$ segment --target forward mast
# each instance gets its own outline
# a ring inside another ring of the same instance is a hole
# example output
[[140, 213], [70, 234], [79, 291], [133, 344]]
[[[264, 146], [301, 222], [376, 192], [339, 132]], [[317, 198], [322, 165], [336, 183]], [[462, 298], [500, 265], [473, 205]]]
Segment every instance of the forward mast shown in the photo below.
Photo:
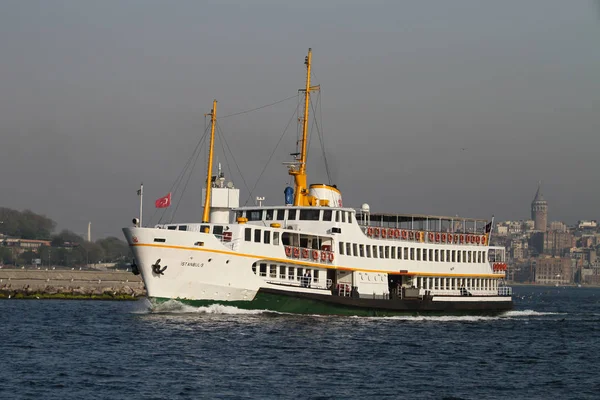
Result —
[[308, 125], [309, 114], [310, 92], [319, 90], [320, 86], [311, 87], [310, 83], [311, 75], [311, 71], [312, 49], [309, 47], [308, 54], [305, 59], [305, 63], [307, 71], [306, 76], [306, 83], [305, 88], [299, 91], [304, 91], [305, 99], [304, 112], [302, 128], [302, 143], [299, 156], [294, 164], [289, 167], [289, 175], [293, 176], [295, 185], [294, 192], [294, 206], [313, 206], [318, 204], [317, 199], [313, 196], [309, 195], [309, 189], [307, 183], [306, 164], [307, 166], [307, 147]]

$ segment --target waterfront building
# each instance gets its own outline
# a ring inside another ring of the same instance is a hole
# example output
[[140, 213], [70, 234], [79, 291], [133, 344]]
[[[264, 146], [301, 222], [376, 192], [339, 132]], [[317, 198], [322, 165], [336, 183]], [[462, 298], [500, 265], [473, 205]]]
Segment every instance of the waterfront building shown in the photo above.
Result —
[[569, 284], [573, 282], [572, 275], [572, 262], [570, 258], [554, 257], [540, 257], [537, 261], [535, 269], [535, 282], [538, 284], [549, 284], [553, 285], [558, 284]]

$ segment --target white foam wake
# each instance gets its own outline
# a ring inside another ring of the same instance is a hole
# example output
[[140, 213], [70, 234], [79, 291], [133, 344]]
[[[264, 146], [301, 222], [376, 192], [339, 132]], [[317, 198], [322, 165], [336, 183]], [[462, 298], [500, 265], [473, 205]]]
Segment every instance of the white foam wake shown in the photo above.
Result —
[[536, 316], [557, 315], [562, 315], [561, 313], [549, 312], [540, 312], [532, 310], [511, 310], [513, 311], [508, 311], [502, 314], [502, 317], [525, 317]]
[[214, 314], [235, 315], [239, 314], [246, 315], [253, 315], [265, 313], [265, 310], [247, 310], [238, 308], [233, 306], [229, 306], [218, 304], [213, 304], [209, 306], [202, 306], [196, 307], [184, 304], [176, 300], [168, 300], [167, 302], [152, 305], [150, 309], [151, 313], [177, 313]]

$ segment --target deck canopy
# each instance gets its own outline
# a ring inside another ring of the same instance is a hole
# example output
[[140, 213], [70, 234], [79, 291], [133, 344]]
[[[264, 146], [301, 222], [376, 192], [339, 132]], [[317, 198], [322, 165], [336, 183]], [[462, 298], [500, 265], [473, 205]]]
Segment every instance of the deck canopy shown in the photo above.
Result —
[[440, 216], [420, 214], [398, 214], [376, 213], [367, 213], [357, 212], [356, 218], [360, 225], [389, 228], [413, 230], [439, 232], [482, 234], [486, 233], [485, 228], [489, 221], [483, 219], [467, 218], [456, 216]]

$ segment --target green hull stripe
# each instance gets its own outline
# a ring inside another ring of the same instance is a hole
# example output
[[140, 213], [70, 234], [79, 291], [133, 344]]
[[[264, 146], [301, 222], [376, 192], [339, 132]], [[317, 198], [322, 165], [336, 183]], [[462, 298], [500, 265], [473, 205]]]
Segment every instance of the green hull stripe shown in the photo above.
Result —
[[454, 315], [461, 314], [483, 314], [494, 313], [493, 311], [475, 310], [469, 310], [445, 312], [441, 311], [396, 311], [351, 307], [310, 299], [260, 292], [260, 290], [252, 301], [230, 301], [208, 300], [171, 299], [167, 298], [152, 298], [158, 304], [171, 300], [175, 300], [181, 303], [195, 307], [203, 307], [218, 304], [235, 307], [240, 309], [251, 310], [260, 310], [300, 314], [333, 315], [358, 316], [393, 316], [427, 314], [428, 315], [446, 315], [450, 313]]

